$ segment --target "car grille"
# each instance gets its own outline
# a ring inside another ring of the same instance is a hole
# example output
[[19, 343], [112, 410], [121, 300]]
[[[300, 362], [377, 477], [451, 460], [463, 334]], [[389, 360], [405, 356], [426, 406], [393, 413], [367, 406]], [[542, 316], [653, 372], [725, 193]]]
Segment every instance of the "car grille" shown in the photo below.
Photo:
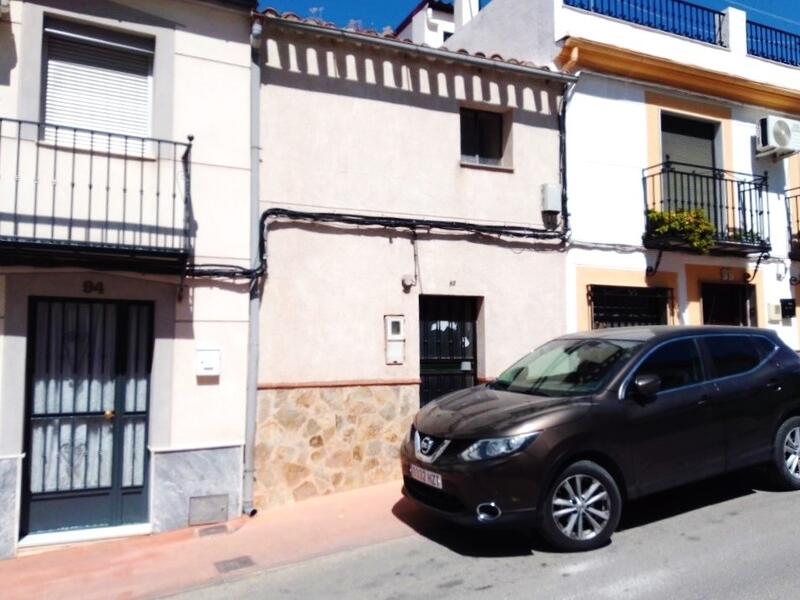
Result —
[[441, 437], [432, 436], [416, 430], [414, 439], [415, 445], [415, 453], [418, 459], [428, 462], [433, 462], [446, 448], [450, 441]]
[[404, 479], [404, 485], [407, 492], [414, 499], [433, 508], [446, 512], [454, 513], [465, 512], [465, 507], [461, 501], [455, 496], [428, 486], [406, 476]]

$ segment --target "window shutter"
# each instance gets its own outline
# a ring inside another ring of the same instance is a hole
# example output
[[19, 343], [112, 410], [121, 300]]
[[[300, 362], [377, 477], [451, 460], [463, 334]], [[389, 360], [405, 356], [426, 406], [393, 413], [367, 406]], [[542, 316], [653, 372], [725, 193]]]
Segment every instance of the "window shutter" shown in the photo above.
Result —
[[[44, 119], [47, 124], [106, 132], [117, 135], [112, 138], [105, 136], [93, 137], [95, 147], [101, 149], [110, 145], [112, 151], [130, 151], [143, 148], [141, 142], [132, 139], [126, 147], [125, 136], [149, 137], [151, 130], [151, 54], [125, 50], [109, 46], [101, 46], [49, 34], [47, 38], [47, 64], [44, 106]], [[73, 131], [59, 132], [57, 142], [67, 144], [72, 142]], [[89, 134], [80, 134], [79, 145], [87, 145]], [[48, 128], [45, 137], [55, 139], [55, 128]]]

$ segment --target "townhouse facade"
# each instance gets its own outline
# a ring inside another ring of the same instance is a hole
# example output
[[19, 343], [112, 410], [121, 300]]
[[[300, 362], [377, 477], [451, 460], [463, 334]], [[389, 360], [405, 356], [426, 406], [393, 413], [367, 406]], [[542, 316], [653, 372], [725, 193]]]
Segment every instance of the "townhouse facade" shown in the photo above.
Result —
[[433, 49], [375, 34], [341, 30], [319, 23], [269, 11], [264, 16], [262, 143], [262, 211], [272, 215], [267, 226], [267, 269], [261, 313], [258, 432], [256, 446], [256, 505], [265, 507], [398, 478], [397, 450], [419, 406], [448, 391], [463, 388], [493, 377], [527, 351], [564, 330], [564, 257], [561, 180], [563, 150], [560, 131], [561, 97], [575, 79], [524, 62]]
[[248, 326], [248, 285], [189, 277], [196, 264], [251, 265], [248, 237], [234, 233], [250, 230], [250, 128], [237, 106], [248, 107], [251, 84], [251, 2], [196, 1], [87, 3], [10, 0], [0, 16], [0, 557], [12, 556], [21, 547], [168, 530], [192, 524], [229, 519], [241, 514]]
[[777, 121], [790, 128], [800, 112], [797, 43], [799, 36], [758, 23], [736, 8], [718, 11], [680, 0], [659, 3], [564, 0], [521, 3], [516, 0], [496, 0], [446, 42], [448, 47], [469, 49], [478, 44], [496, 51], [518, 50], [524, 57], [580, 76], [567, 110], [567, 191], [571, 226], [565, 299], [568, 330], [648, 324], [715, 324], [756, 325], [776, 330], [791, 347], [800, 347], [795, 309], [797, 267], [794, 260], [797, 236], [796, 186], [800, 171], [795, 149], [760, 149], [758, 137], [767, 137]]

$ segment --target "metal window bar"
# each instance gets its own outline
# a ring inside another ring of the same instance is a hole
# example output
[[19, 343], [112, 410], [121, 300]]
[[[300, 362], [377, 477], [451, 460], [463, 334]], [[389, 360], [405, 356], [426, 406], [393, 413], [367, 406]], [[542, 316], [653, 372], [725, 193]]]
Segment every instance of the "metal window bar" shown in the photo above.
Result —
[[[695, 211], [703, 212], [712, 225], [716, 242], [721, 245], [748, 247], [756, 251], [769, 250], [770, 238], [768, 205], [765, 201], [768, 180], [766, 174], [760, 176], [671, 161], [644, 169], [643, 176], [646, 210], [670, 214]], [[652, 239], [653, 235], [648, 226], [646, 237]]]
[[794, 34], [752, 21], [748, 21], [746, 26], [748, 54], [757, 57], [793, 66], [800, 66], [800, 35]]
[[672, 290], [668, 288], [646, 288], [592, 285], [588, 286], [587, 297], [591, 312], [592, 329], [599, 329], [635, 326], [666, 325], [673, 301]]
[[788, 229], [790, 244], [790, 254], [793, 259], [800, 259], [800, 187], [786, 190], [784, 194], [786, 203]]
[[709, 8], [683, 0], [564, 0], [565, 5], [577, 8], [699, 41], [724, 47], [728, 46], [722, 33], [726, 14]]
[[[191, 182], [191, 143], [138, 137], [37, 122], [0, 117], [0, 243], [9, 242], [105, 249], [120, 249], [135, 252], [151, 252], [188, 253], [192, 247]], [[172, 188], [172, 198], [161, 192]]]

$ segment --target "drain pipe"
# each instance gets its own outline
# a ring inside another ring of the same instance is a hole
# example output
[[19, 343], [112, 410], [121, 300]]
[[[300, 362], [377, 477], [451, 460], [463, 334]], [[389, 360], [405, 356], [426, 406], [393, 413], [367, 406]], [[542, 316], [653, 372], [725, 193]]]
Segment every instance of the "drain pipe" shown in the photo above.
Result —
[[[249, 301], [249, 314], [245, 434], [244, 461], [242, 489], [243, 512], [251, 516], [257, 514], [254, 507], [255, 447], [257, 424], [258, 385], [260, 321], [260, 304], [261, 278], [254, 278], [250, 280]], [[253, 18], [251, 26], [250, 107], [250, 167], [251, 171], [250, 200], [250, 257], [252, 269], [258, 269], [261, 263], [260, 242], [261, 238], [260, 223], [260, 132], [261, 90], [261, 51], [263, 27], [260, 18]]]

